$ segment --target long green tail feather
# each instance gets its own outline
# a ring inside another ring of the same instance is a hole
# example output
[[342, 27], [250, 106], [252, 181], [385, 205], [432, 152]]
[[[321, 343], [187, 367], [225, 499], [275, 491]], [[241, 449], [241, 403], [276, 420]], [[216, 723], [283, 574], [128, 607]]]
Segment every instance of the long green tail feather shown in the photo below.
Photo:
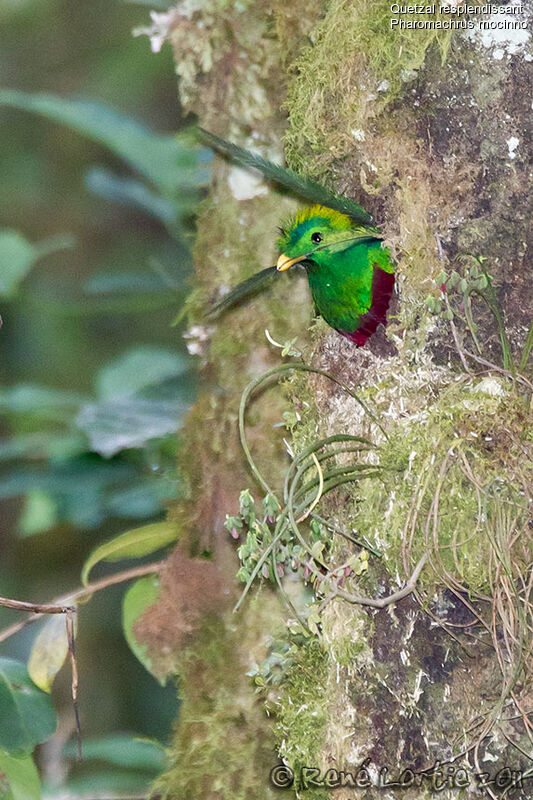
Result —
[[216, 318], [235, 305], [259, 292], [269, 284], [276, 276], [280, 274], [275, 266], [261, 270], [239, 284], [226, 295], [207, 312], [207, 316], [211, 318]]
[[[228, 293], [222, 299], [206, 312], [206, 316], [213, 319], [218, 317], [226, 311], [258, 293], [268, 286], [280, 273], [274, 265], [262, 270], [241, 282]], [[343, 249], [354, 245], [354, 241], [358, 243], [366, 242], [379, 241], [379, 232], [375, 230], [375, 235], [364, 236], [364, 231], [361, 231], [362, 235], [355, 236], [348, 240], [328, 245], [328, 249]], [[314, 251], [325, 249], [324, 246], [314, 247]], [[374, 233], [371, 228], [367, 231]]]
[[355, 221], [362, 224], [367, 224], [371, 222], [371, 215], [359, 205], [348, 198], [336, 195], [321, 185], [286, 168], [268, 161], [260, 156], [225, 140], [199, 127], [200, 139], [208, 146], [230, 159], [241, 167], [257, 169], [268, 179], [280, 184], [300, 196], [311, 202], [323, 205], [348, 215]]

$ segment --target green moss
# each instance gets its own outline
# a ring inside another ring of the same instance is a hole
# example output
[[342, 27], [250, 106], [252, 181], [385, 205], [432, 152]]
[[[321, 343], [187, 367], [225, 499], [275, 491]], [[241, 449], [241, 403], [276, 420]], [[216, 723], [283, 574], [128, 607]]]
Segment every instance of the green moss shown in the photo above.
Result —
[[324, 11], [324, 0], [295, 0], [289, 5], [283, 0], [274, 0], [271, 4], [274, 17], [275, 36], [279, 44], [280, 58], [283, 66], [287, 67], [294, 59], [296, 54], [308, 43], [314, 27], [323, 15]]
[[[322, 762], [321, 751], [325, 738], [328, 719], [328, 704], [330, 700], [327, 689], [328, 683], [328, 656], [317, 639], [313, 638], [292, 649], [293, 660], [285, 675], [281, 687], [281, 692], [275, 709], [276, 713], [275, 734], [278, 741], [280, 754], [294, 772], [296, 789], [300, 786], [299, 778], [302, 768], [318, 766]], [[323, 800], [328, 794], [320, 790], [308, 790], [305, 796], [312, 800]]]
[[172, 748], [172, 765], [155, 787], [167, 800], [193, 800], [207, 796], [224, 800], [260, 800], [273, 796], [269, 781], [269, 772], [276, 760], [269, 719], [264, 715], [261, 703], [244, 674], [255, 657], [259, 660], [264, 657], [264, 630], [275, 632], [279, 621], [279, 601], [273, 594], [263, 592], [261, 598], [252, 598], [246, 611], [246, 625], [239, 629], [228, 625], [217, 615], [208, 615], [178, 655], [179, 694], [181, 700], [178, 724]]
[[[206, 201], [198, 220], [198, 234], [194, 251], [195, 261], [202, 265], [200, 275], [202, 283], [188, 319], [192, 324], [205, 322], [204, 314], [207, 306], [242, 280], [275, 262], [277, 253], [276, 237], [280, 216], [280, 208], [286, 211], [295, 207], [293, 199], [271, 196], [260, 196], [246, 202], [236, 202], [228, 187], [221, 182], [217, 203]], [[232, 384], [241, 364], [249, 357], [250, 340], [269, 347], [264, 332], [266, 321], [273, 336], [280, 341], [294, 337], [305, 326], [308, 313], [305, 303], [305, 291], [298, 275], [282, 276], [267, 290], [252, 298], [238, 308], [232, 309], [211, 324], [212, 332], [210, 357], [213, 363], [219, 364], [223, 383], [227, 371]], [[291, 316], [286, 313], [288, 297], [294, 296], [295, 291], [301, 292], [303, 301]], [[214, 284], [218, 289], [218, 296], [213, 296], [212, 289]], [[219, 169], [225, 171], [226, 167], [219, 164]]]
[[[492, 378], [481, 381], [454, 375], [445, 368], [434, 366], [430, 358], [406, 349], [402, 355], [380, 365], [378, 374], [367, 373], [368, 382], [358, 388], [359, 395], [371, 405], [375, 414], [387, 423], [388, 439], [382, 438], [376, 456], [382, 471], [381, 476], [358, 479], [343, 488], [352, 498], [340, 508], [334, 495], [324, 499], [321, 514], [335, 511], [334, 519], [368, 539], [384, 556], [367, 577], [351, 579], [354, 591], [371, 595], [383, 573], [383, 563], [390, 575], [404, 574], [428, 551], [433, 569], [427, 567], [421, 579], [427, 588], [442, 588], [455, 580], [471, 593], [489, 593], [499, 555], [491, 542], [501, 524], [498, 515], [502, 504], [515, 509], [517, 528], [526, 524], [527, 515], [522, 488], [531, 480], [531, 469], [524, 457], [522, 442], [528, 437], [527, 409], [512, 383]], [[315, 380], [297, 372], [286, 384], [286, 390], [297, 412], [292, 414], [292, 445], [296, 453], [329, 432], [360, 432], [361, 422], [344, 396], [328, 400], [328, 419], [322, 419], [314, 401]], [[518, 540], [514, 545], [513, 556], [518, 574], [527, 568]], [[337, 559], [334, 548], [330, 554], [331, 564], [342, 563], [352, 553], [344, 553], [342, 545]], [[350, 657], [350, 650], [336, 659], [341, 662]], [[332, 391], [327, 383], [320, 391]]]
[[329, 650], [336, 669], [337, 664], [341, 667], [347, 667], [353, 670], [370, 661], [369, 644], [372, 638], [374, 626], [371, 618], [362, 610], [355, 611], [351, 607], [345, 608], [340, 613], [338, 605], [336, 610], [323, 614], [322, 620], [323, 640], [327, 641]]
[[299, 453], [317, 439], [318, 417], [314, 392], [307, 374], [302, 372], [295, 371], [283, 383], [283, 390], [285, 395], [291, 402], [292, 416], [285, 422], [291, 434], [291, 443], [295, 453]]
[[519, 443], [524, 431], [524, 407], [521, 400], [495, 381], [494, 386], [504, 396], [494, 396], [483, 391], [480, 384], [458, 381], [440, 393], [436, 401], [413, 420], [395, 428], [387, 441], [381, 443], [379, 459], [385, 473], [382, 480], [367, 479], [353, 487], [352, 523], [383, 551], [390, 574], [403, 570], [403, 558], [406, 552], [413, 564], [428, 550], [437, 573], [426, 570], [421, 581], [446, 583], [445, 575], [452, 576], [473, 592], [488, 592], [495, 564], [488, 558], [490, 531], [497, 518], [497, 507], [506, 502], [515, 508], [517, 527], [526, 523], [527, 513], [521, 490], [531, 477]]
[[[172, 752], [175, 764], [161, 780], [161, 785], [166, 788], [166, 797], [193, 800], [208, 788], [222, 797], [246, 798], [249, 786], [242, 766], [253, 764], [250, 742], [245, 735], [239, 738], [239, 711], [235, 703], [236, 680], [231, 675], [231, 664], [236, 668], [230, 639], [223, 628], [210, 621], [204, 628], [193, 649], [188, 647], [182, 654], [180, 660], [180, 722]], [[229, 725], [236, 734], [231, 747], [227, 746], [226, 737]]]
[[[352, 150], [358, 129], [366, 127], [366, 121], [380, 112], [403, 91], [405, 84], [423, 64], [428, 50], [436, 48], [442, 60], [447, 56], [453, 32], [441, 29], [403, 30], [391, 29], [390, 20], [393, 15], [388, 0], [330, 0], [323, 20], [313, 30], [313, 44], [307, 47], [293, 66], [296, 76], [289, 88], [287, 103], [290, 116], [290, 128], [286, 138], [288, 159], [292, 167], [318, 175], [323, 174], [333, 158], [343, 157]], [[444, 19], [444, 15], [409, 15], [409, 19]]]

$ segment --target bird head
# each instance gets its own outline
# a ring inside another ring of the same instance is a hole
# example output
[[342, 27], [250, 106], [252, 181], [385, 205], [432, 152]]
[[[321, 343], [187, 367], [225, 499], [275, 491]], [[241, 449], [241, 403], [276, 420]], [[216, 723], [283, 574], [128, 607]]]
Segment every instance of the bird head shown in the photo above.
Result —
[[315, 264], [319, 266], [330, 258], [335, 253], [353, 244], [355, 240], [369, 236], [374, 237], [379, 236], [378, 232], [358, 225], [347, 215], [324, 206], [316, 205], [302, 209], [282, 230], [282, 234], [278, 241], [278, 245], [281, 252], [277, 262], [277, 271], [284, 271], [297, 264], [301, 264], [306, 267]]

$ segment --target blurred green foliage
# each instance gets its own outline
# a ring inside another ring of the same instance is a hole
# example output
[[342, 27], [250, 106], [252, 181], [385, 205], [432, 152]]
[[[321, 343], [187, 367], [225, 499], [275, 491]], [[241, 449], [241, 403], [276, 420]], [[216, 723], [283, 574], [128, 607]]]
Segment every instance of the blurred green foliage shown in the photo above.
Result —
[[53, 733], [56, 725], [55, 714], [47, 696], [32, 683], [24, 665], [12, 659], [0, 658], [0, 748], [16, 755], [30, 754], [35, 745], [42, 742]]
[[[162, 519], [166, 501], [180, 491], [174, 456], [181, 417], [194, 395], [194, 367], [178, 329], [169, 327], [186, 294], [195, 208], [207, 177], [207, 154], [190, 141], [180, 118], [170, 51], [154, 57], [146, 40], [132, 38], [131, 30], [148, 19], [142, 4], [95, 0], [89, 4], [73, 4], [63, 0], [6, 0], [0, 7], [3, 41], [0, 63], [4, 86], [0, 94], [0, 133], [2, 137], [0, 201], [0, 349], [0, 499], [4, 508], [0, 530], [0, 595], [46, 601], [79, 585], [80, 566], [99, 544], [142, 522]], [[36, 751], [45, 798], [66, 789], [73, 795], [102, 792], [143, 792], [163, 765], [161, 746], [137, 739], [137, 734], [165, 738], [176, 709], [173, 689], [161, 689], [128, 650], [122, 635], [120, 606], [127, 584], [97, 595], [81, 611], [77, 643], [80, 677], [80, 704], [87, 763], [75, 767], [70, 743], [51, 765], [47, 744]], [[0, 670], [0, 743], [0, 799], [29, 800], [42, 796], [30, 751], [52, 733], [54, 713], [48, 699], [31, 681], [24, 666], [41, 623], [26, 628], [1, 644], [5, 670]], [[59, 720], [56, 742], [67, 741], [73, 730], [69, 670], [61, 670], [51, 695]], [[127, 603], [127, 635], [141, 658], [132, 634], [136, 604]], [[25, 707], [20, 706], [9, 672], [17, 671]], [[0, 625], [12, 624], [15, 612], [0, 608]]]
[[[98, 396], [95, 402], [72, 403], [72, 394], [37, 385], [18, 385], [5, 392], [4, 410], [11, 422], [15, 433], [4, 453], [4, 460], [19, 460], [25, 454], [31, 465], [10, 470], [0, 478], [0, 496], [26, 495], [27, 504], [20, 528], [27, 534], [43, 531], [61, 520], [80, 525], [99, 525], [106, 516], [150, 516], [157, 513], [166, 489], [139, 465], [137, 454], [128, 457], [128, 466], [118, 461], [103, 465], [85, 459], [89, 451], [107, 457], [147, 445], [176, 432], [183, 411], [191, 398], [191, 380], [183, 380], [190, 367], [184, 355], [167, 349], [133, 345], [113, 363], [101, 368], [95, 379]], [[112, 191], [107, 191], [106, 170], [99, 170], [99, 187], [103, 196], [121, 204], [145, 207], [166, 209], [161, 221], [166, 226], [169, 242], [176, 244], [174, 271], [184, 273], [189, 258], [179, 259], [186, 253], [190, 232], [188, 226], [207, 176], [202, 151], [195, 144], [179, 143], [176, 137], [159, 135], [135, 120], [94, 101], [66, 99], [47, 94], [29, 94], [14, 90], [0, 91], [0, 104], [36, 113], [66, 125], [109, 148], [143, 178], [118, 179], [110, 175]], [[5, 278], [0, 297], [39, 304], [40, 298], [24, 290], [24, 277], [42, 256], [64, 246], [64, 237], [52, 244], [33, 245], [15, 231], [0, 231], [0, 270]], [[172, 275], [161, 263], [157, 278], [168, 277], [158, 288], [140, 283], [136, 273], [131, 277], [122, 269], [118, 286], [115, 271], [97, 275], [97, 288], [101, 294], [121, 297], [123, 312], [134, 311], [146, 300], [145, 295], [171, 297], [179, 304], [178, 284], [172, 287]], [[90, 314], [94, 301], [85, 299], [83, 311]], [[34, 461], [40, 456], [47, 468], [35, 468]]]

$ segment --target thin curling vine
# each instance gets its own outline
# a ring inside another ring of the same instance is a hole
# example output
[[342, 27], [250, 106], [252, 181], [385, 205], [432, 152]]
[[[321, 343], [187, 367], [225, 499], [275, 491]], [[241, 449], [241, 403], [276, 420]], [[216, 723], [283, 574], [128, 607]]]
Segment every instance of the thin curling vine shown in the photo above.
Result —
[[[252, 395], [271, 378], [292, 371], [301, 371], [324, 376], [340, 387], [357, 402], [372, 421], [379, 429], [385, 438], [389, 438], [387, 433], [379, 421], [357, 394], [345, 384], [330, 373], [302, 363], [290, 363], [273, 368], [250, 382], [245, 388], [241, 397], [239, 412], [239, 432], [241, 445], [253, 475], [265, 491], [269, 494], [274, 494], [270, 487], [256, 466], [251, 454], [247, 441], [245, 429], [245, 413]], [[355, 439], [359, 437], [349, 437]], [[367, 443], [372, 446], [371, 442]]]
[[[345, 434], [337, 434], [314, 441], [293, 458], [285, 474], [281, 501], [265, 479], [252, 456], [247, 440], [245, 417], [251, 398], [272, 379], [291, 372], [300, 371], [321, 375], [332, 381], [353, 398], [387, 439], [387, 434], [380, 422], [354, 391], [329, 373], [305, 364], [291, 363], [274, 368], [249, 383], [242, 394], [239, 411], [239, 428], [241, 444], [252, 473], [266, 494], [259, 505], [247, 489], [240, 493], [239, 515], [227, 516], [225, 526], [235, 539], [245, 538], [238, 550], [241, 566], [237, 575], [246, 585], [234, 610], [239, 608], [256, 578], [261, 577], [276, 583], [291, 610], [307, 630], [317, 627], [309, 618], [303, 620], [287, 597], [280, 580], [289, 573], [298, 574], [305, 581], [312, 581], [321, 596], [333, 586], [341, 588], [350, 577], [360, 575], [367, 570], [369, 553], [380, 558], [380, 553], [365, 540], [324, 519], [314, 511], [326, 494], [339, 487], [366, 478], [380, 478], [384, 472], [379, 463], [357, 461], [338, 467], [334, 460], [340, 455], [358, 457], [380, 448], [367, 438]], [[359, 548], [341, 567], [331, 562], [331, 536], [325, 534], [327, 530], [344, 537]]]
[[[498, 371], [502, 371], [519, 383], [531, 389], [531, 384], [520, 372], [525, 370], [533, 345], [533, 322], [531, 323], [518, 367], [516, 367], [499, 303], [492, 282], [492, 278], [484, 267], [486, 257], [463, 253], [456, 256], [456, 261], [462, 265], [462, 275], [455, 270], [449, 272], [444, 269], [439, 273], [436, 280], [441, 289], [441, 297], [428, 296], [425, 301], [425, 305], [431, 313], [441, 316], [449, 322], [454, 340], [465, 372], [470, 373], [468, 358]], [[483, 348], [478, 336], [479, 327], [474, 318], [472, 300], [476, 297], [481, 298], [491, 313], [495, 322], [501, 351], [503, 370], [483, 358]], [[464, 339], [467, 331], [474, 346], [474, 354], [465, 349]]]

